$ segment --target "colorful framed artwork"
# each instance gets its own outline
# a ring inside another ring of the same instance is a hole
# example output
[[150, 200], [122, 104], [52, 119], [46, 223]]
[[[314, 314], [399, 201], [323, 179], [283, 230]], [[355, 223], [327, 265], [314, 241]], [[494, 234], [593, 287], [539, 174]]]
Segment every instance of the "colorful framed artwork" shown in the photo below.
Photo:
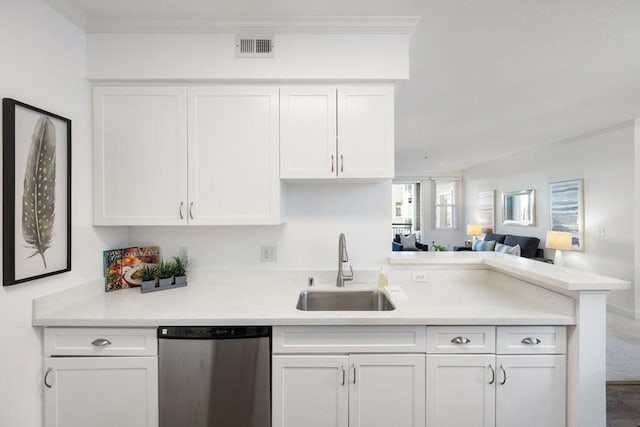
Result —
[[13, 285], [65, 272], [71, 271], [71, 120], [10, 98], [3, 98], [3, 286]]

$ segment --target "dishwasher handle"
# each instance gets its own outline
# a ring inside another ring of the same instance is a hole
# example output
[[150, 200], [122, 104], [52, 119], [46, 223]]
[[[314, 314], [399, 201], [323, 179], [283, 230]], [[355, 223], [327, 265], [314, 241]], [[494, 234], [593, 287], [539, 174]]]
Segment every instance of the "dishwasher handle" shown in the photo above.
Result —
[[186, 340], [190, 339], [203, 340], [228, 339], [239, 339], [254, 338], [271, 337], [271, 327], [267, 326], [182, 326], [178, 327], [174, 326], [160, 326], [157, 331], [157, 337], [160, 339], [179, 339]]

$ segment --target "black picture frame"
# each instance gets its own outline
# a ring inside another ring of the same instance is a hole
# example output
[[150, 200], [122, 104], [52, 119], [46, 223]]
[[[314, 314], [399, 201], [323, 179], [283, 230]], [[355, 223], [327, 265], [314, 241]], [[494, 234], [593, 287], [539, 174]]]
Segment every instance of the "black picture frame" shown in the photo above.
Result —
[[[70, 119], [10, 98], [2, 98], [3, 116], [3, 286], [9, 286], [71, 271], [71, 159], [72, 123]], [[24, 208], [28, 206], [35, 207], [30, 214]], [[47, 179], [54, 182], [50, 187], [46, 184]], [[37, 216], [36, 212], [46, 212]], [[36, 251], [30, 255], [25, 253]], [[16, 200], [17, 194], [21, 201]]]

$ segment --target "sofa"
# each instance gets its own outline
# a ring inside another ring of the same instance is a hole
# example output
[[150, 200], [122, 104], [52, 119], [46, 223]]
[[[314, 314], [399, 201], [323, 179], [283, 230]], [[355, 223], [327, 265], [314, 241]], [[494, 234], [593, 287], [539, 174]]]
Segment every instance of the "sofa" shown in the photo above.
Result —
[[[527, 258], [539, 260], [544, 260], [544, 250], [538, 247], [540, 243], [540, 239], [535, 237], [524, 236], [505, 234], [487, 233], [482, 241], [491, 241], [512, 247], [518, 245], [520, 246], [520, 256]], [[471, 248], [460, 248], [460, 250], [471, 250]]]
[[[405, 248], [402, 243], [402, 239], [400, 234], [396, 234], [392, 242], [392, 251], [428, 251], [428, 245], [415, 241], [415, 245], [416, 249], [410, 248]], [[411, 234], [402, 236], [406, 239], [411, 237]]]
[[521, 249], [521, 256], [525, 258], [544, 258], [544, 250], [537, 247], [540, 243], [540, 239], [535, 237], [524, 236], [505, 234], [487, 233], [484, 238], [483, 241], [495, 241], [504, 245], [513, 246], [519, 245]]

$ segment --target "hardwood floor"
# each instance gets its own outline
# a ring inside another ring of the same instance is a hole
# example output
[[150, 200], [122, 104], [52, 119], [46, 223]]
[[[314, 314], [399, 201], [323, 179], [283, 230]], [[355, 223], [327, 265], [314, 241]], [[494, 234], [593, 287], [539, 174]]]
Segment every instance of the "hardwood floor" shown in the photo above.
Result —
[[640, 427], [640, 383], [636, 384], [607, 384], [607, 427]]

